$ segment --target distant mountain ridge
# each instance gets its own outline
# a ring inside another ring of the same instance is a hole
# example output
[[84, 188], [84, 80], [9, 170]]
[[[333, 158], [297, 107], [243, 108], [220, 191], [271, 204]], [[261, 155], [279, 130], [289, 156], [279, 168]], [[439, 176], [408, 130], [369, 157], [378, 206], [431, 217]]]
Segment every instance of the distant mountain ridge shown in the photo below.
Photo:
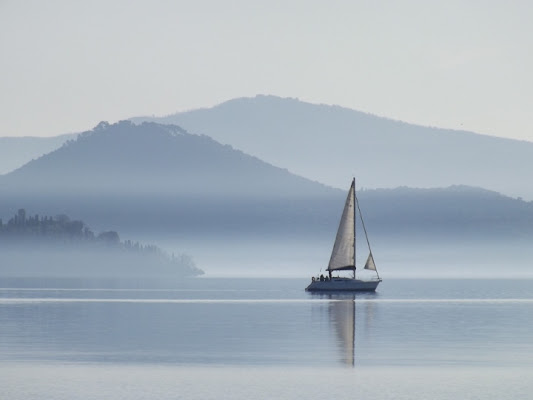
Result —
[[341, 107], [306, 103], [296, 99], [271, 96], [258, 96], [231, 100], [214, 107], [179, 113], [159, 118], [149, 117], [131, 118], [133, 122], [151, 121], [176, 124], [191, 132], [205, 134], [222, 143], [228, 144], [268, 162], [287, 169], [296, 174], [339, 188], [352, 175], [356, 175], [360, 186], [375, 188], [391, 188], [400, 186], [421, 187], [445, 187], [459, 184], [486, 188], [512, 196], [533, 199], [533, 186], [529, 185], [530, 173], [533, 168], [533, 143], [493, 137], [462, 131], [419, 126], [376, 116]]
[[[318, 268], [325, 265], [333, 241], [352, 173], [343, 171], [341, 191], [298, 176], [204, 135], [190, 134], [182, 127], [148, 123], [138, 125], [125, 121], [117, 124], [101, 123], [93, 130], [80, 134], [78, 138], [0, 178], [0, 218], [7, 218], [19, 208], [31, 209], [32, 213], [52, 215], [62, 214], [75, 215], [97, 231], [108, 230], [120, 231], [122, 235], [153, 243], [171, 252], [190, 252], [207, 271], [232, 269], [251, 272], [255, 268], [265, 271], [283, 271], [289, 259], [301, 266], [303, 274], [312, 265]], [[513, 260], [527, 270], [527, 259], [533, 232], [533, 203], [511, 198], [489, 190], [458, 185], [435, 189], [398, 187], [393, 189], [361, 189], [365, 184], [365, 178], [356, 174], [358, 195], [373, 248], [385, 265], [410, 266], [421, 261], [426, 272], [440, 262], [444, 268], [454, 264], [468, 269], [478, 264], [482, 270], [491, 262], [498, 269], [516, 255]], [[316, 168], [326, 171], [330, 167], [324, 158], [316, 158]], [[431, 266], [423, 260], [423, 254], [431, 255]], [[282, 139], [276, 145], [283, 149], [286, 143]], [[57, 264], [69, 264], [59, 258]]]
[[[285, 168], [298, 175], [338, 188], [343, 188], [344, 182], [352, 176], [358, 177], [358, 187], [391, 188], [402, 186], [431, 188], [464, 185], [482, 187], [512, 196], [533, 200], [533, 188], [529, 183], [529, 172], [533, 167], [533, 143], [487, 136], [474, 133], [413, 125], [376, 116], [337, 106], [305, 103], [296, 99], [261, 95], [253, 98], [233, 99], [211, 108], [193, 110], [162, 117], [139, 117], [130, 119], [136, 123], [147, 121], [178, 125], [195, 134], [204, 134], [278, 167]], [[8, 172], [58, 147], [74, 135], [63, 135], [53, 138], [0, 138], [0, 174]]]
[[533, 201], [529, 202], [508, 197], [494, 191], [462, 185], [456, 185], [445, 188], [421, 189], [402, 187], [391, 189], [362, 190], [358, 195], [365, 207], [365, 217], [372, 221], [373, 229], [383, 234], [399, 238], [409, 234], [434, 236], [434, 240], [443, 235], [472, 238], [481, 237], [504, 241], [528, 238], [533, 232]]
[[61, 147], [28, 163], [0, 179], [0, 183], [18, 185], [19, 190], [34, 190], [38, 188], [42, 193], [53, 193], [63, 191], [90, 193], [94, 191], [112, 194], [143, 193], [176, 194], [190, 196], [214, 194], [233, 197], [244, 195], [279, 196], [279, 194], [304, 196], [314, 193], [336, 191], [325, 186], [294, 175], [283, 169], [273, 166], [226, 145], [222, 145], [207, 136], [191, 134], [178, 126], [146, 123], [137, 126], [127, 120], [115, 124], [101, 123], [92, 130], [79, 134], [76, 140], [69, 140]]
[[[253, 229], [271, 230], [277, 227], [306, 230], [302, 223], [309, 220], [321, 225], [325, 216], [335, 211], [325, 206], [326, 212], [318, 210], [332, 199], [343, 197], [342, 191], [297, 176], [215, 141], [207, 136], [190, 134], [180, 127], [148, 123], [135, 125], [127, 120], [116, 124], [100, 123], [95, 129], [81, 134], [58, 149], [37, 159], [10, 173], [0, 177], [0, 189], [4, 195], [0, 211], [5, 215], [11, 214], [20, 206], [42, 213], [59, 212], [78, 216], [96, 229], [117, 229], [128, 234], [133, 231], [209, 231], [238, 230], [248, 225]], [[299, 199], [305, 199], [305, 207], [300, 206]]]
[[8, 173], [20, 167], [33, 159], [37, 158], [56, 149], [69, 140], [75, 138], [77, 134], [64, 134], [59, 136], [49, 137], [0, 137], [0, 174]]
[[[153, 232], [199, 236], [235, 235], [240, 236], [255, 235], [296, 236], [316, 235], [328, 237], [334, 234], [347, 187], [339, 190], [299, 177], [205, 136], [190, 134], [180, 127], [153, 123], [132, 124], [129, 120], [114, 124], [100, 123], [95, 129], [81, 134], [58, 149], [0, 178], [0, 189], [3, 196], [0, 205], [0, 217], [10, 215], [20, 206], [41, 213], [65, 213], [78, 216], [97, 230], [116, 229], [128, 235]], [[359, 190], [358, 196], [364, 206], [364, 212], [370, 226], [381, 235], [430, 234], [461, 235], [466, 232], [482, 236], [498, 231], [527, 236], [532, 233], [533, 211], [532, 203], [510, 198], [491, 191], [462, 186], [452, 186], [444, 189], [407, 189]]]

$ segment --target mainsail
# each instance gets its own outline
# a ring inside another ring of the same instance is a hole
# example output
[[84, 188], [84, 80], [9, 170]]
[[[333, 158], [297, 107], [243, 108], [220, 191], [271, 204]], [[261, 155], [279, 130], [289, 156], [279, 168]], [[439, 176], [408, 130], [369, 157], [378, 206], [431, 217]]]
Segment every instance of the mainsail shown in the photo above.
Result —
[[353, 180], [345, 204], [343, 212], [337, 233], [335, 242], [327, 270], [355, 270], [355, 233], [354, 229], [355, 213], [355, 180]]

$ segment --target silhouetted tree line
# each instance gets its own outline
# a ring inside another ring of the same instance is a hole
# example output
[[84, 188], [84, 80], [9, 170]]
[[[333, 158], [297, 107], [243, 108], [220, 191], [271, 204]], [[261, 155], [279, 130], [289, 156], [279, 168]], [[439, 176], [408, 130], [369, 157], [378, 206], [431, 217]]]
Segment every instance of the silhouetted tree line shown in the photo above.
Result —
[[169, 256], [157, 246], [148, 244], [143, 244], [129, 240], [121, 242], [118, 232], [112, 231], [106, 231], [96, 235], [83, 221], [77, 220], [71, 220], [67, 215], [61, 214], [54, 217], [34, 215], [28, 217], [25, 209], [19, 209], [17, 213], [5, 223], [0, 218], [0, 241], [5, 241], [16, 242], [20, 241], [45, 239], [53, 241], [72, 242], [103, 245], [107, 248], [114, 249], [121, 249], [128, 252], [138, 252], [144, 254], [151, 254], [188, 267], [195, 268], [192, 259], [184, 254], [177, 257], [173, 254]]
[[0, 218], [0, 234], [4, 237], [20, 238], [21, 237], [49, 237], [74, 238], [90, 240], [95, 239], [95, 235], [82, 221], [76, 220], [71, 220], [67, 215], [59, 215], [55, 217], [34, 215], [35, 216], [27, 216], [25, 209], [20, 209], [5, 225]]
[[[114, 231], [103, 232], [96, 236], [83, 221], [77, 220], [71, 220], [66, 214], [61, 214], [54, 217], [34, 215], [28, 217], [25, 209], [19, 209], [17, 213], [5, 223], [0, 218], [0, 236], [7, 238], [34, 238], [45, 237], [66, 239], [64, 238], [92, 241], [104, 242], [111, 245], [121, 245], [118, 233]], [[145, 247], [137, 243], [136, 248], [142, 249]]]

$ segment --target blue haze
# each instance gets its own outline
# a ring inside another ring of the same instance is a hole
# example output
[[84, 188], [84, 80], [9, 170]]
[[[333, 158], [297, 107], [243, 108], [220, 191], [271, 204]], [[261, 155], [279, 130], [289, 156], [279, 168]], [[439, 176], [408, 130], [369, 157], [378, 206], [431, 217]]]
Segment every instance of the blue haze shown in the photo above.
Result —
[[[126, 121], [113, 125], [102, 123], [60, 148], [0, 178], [1, 197], [0, 216], [5, 221], [20, 208], [25, 208], [29, 215], [49, 215], [66, 214], [75, 219], [82, 219], [93, 231], [114, 230], [120, 232], [121, 238], [156, 244], [171, 254], [189, 253], [208, 275], [234, 275], [277, 276], [288, 273], [295, 277], [317, 273], [327, 262], [346, 192], [295, 175], [205, 136], [190, 134], [179, 127], [147, 123], [139, 125]], [[461, 276], [498, 276], [512, 272], [516, 276], [530, 276], [531, 248], [529, 244], [533, 235], [533, 203], [507, 197], [491, 191], [463, 186], [453, 186], [445, 189], [407, 189], [359, 190], [358, 194], [379, 269], [383, 265], [384, 273], [414, 273], [417, 266], [427, 276], [452, 271]], [[0, 267], [0, 274], [14, 276], [13, 268]], [[16, 266], [16, 258], [10, 257], [4, 265]], [[47, 273], [36, 264], [38, 276]], [[404, 263], [408, 270], [394, 266]], [[431, 266], [425, 266], [427, 258], [432, 260]]]

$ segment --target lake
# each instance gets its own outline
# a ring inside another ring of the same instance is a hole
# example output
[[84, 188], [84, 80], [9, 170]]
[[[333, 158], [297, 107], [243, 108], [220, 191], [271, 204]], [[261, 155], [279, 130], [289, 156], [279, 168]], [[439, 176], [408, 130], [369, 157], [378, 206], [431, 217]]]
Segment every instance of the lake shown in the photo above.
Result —
[[5, 399], [301, 399], [353, 399], [404, 399], [421, 398], [444, 399], [524, 399], [533, 397], [533, 284], [533, 280], [459, 279], [385, 279], [375, 293], [319, 295], [305, 292], [306, 279], [200, 278], [168, 282], [59, 279], [0, 279], [0, 385]]

